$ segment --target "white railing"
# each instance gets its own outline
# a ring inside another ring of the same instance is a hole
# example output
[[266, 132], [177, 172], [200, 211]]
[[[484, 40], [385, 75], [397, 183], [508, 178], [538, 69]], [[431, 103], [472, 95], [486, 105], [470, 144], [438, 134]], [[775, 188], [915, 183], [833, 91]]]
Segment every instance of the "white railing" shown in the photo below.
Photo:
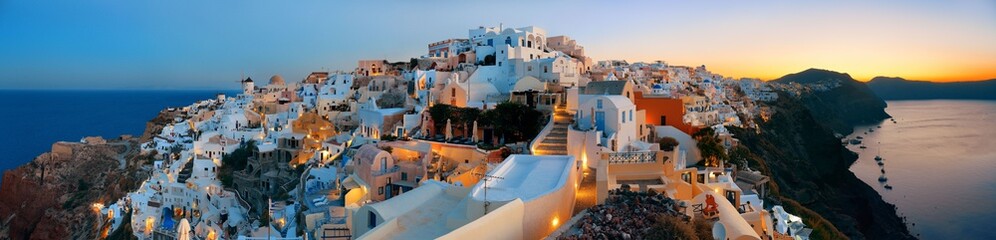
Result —
[[537, 148], [544, 138], [549, 134], [552, 129], [554, 125], [554, 117], [555, 113], [553, 113], [548, 117], [548, 121], [547, 123], [541, 131], [532, 141], [529, 148], [531, 153], [535, 154]]

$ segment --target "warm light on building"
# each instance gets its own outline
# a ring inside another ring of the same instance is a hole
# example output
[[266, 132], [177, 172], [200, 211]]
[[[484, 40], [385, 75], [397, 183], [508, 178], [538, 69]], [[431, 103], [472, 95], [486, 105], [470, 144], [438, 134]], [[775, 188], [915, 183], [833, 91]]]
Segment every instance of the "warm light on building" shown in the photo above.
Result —
[[145, 231], [147, 234], [151, 234], [155, 220], [154, 218], [150, 216], [146, 220]]
[[551, 221], [551, 225], [553, 228], [557, 228], [558, 227], [560, 222], [559, 221], [559, 217], [554, 217]]

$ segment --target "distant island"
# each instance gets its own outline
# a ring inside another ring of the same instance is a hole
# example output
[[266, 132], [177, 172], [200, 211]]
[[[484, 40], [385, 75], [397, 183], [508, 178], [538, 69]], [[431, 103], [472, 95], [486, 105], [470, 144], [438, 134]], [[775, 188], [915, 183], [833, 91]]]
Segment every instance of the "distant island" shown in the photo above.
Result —
[[914, 100], [937, 99], [967, 99], [990, 100], [996, 100], [996, 79], [992, 79], [980, 81], [956, 82], [941, 83], [933, 82], [911, 80], [895, 77], [880, 77], [872, 78], [867, 84], [875, 93], [878, 96], [885, 100]]

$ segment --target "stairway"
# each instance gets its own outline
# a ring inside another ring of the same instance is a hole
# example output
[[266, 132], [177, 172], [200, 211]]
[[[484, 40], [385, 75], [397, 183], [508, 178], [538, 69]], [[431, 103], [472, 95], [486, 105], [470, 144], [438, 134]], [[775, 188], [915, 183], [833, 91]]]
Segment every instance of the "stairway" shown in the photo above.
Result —
[[541, 141], [533, 155], [567, 155], [567, 131], [573, 117], [566, 110], [566, 106], [558, 106], [554, 112], [554, 124], [551, 130]]

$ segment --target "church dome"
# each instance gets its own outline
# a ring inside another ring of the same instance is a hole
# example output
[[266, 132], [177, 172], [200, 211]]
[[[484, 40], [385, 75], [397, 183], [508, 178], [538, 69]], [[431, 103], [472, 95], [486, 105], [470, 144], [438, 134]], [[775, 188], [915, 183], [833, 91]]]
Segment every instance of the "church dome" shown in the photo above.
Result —
[[282, 76], [278, 75], [275, 75], [270, 78], [269, 86], [270, 85], [285, 85], [285, 82]]

